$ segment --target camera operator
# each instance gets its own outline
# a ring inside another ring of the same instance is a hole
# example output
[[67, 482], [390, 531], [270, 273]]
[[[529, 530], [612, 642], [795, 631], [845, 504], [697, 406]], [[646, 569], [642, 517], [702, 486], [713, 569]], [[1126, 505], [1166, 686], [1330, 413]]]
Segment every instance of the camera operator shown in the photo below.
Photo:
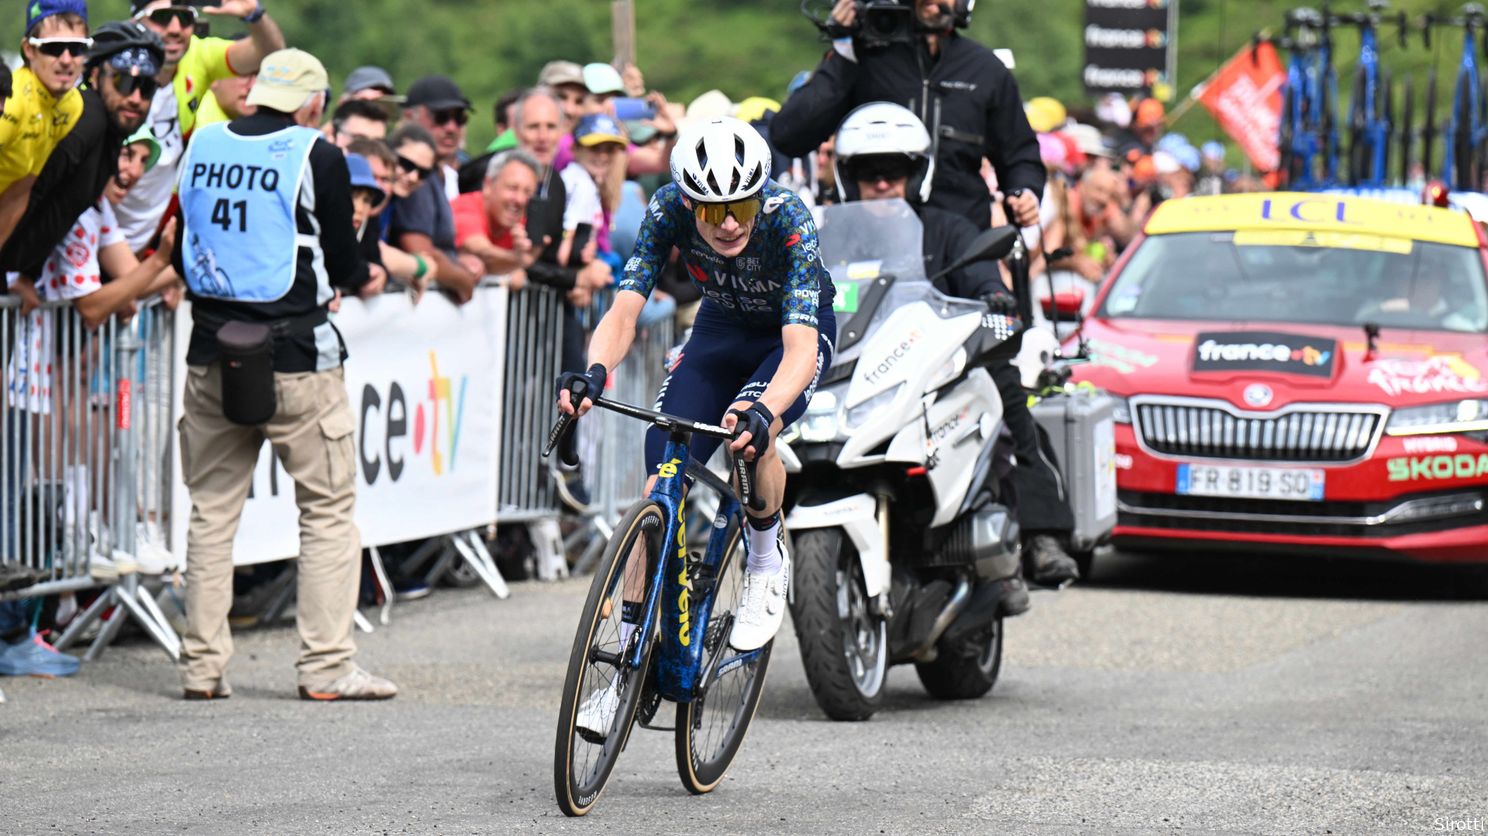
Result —
[[833, 38], [833, 47], [807, 83], [790, 98], [771, 123], [771, 140], [780, 151], [791, 156], [806, 156], [828, 139], [851, 109], [872, 101], [906, 102], [931, 132], [937, 166], [928, 204], [966, 217], [980, 229], [991, 225], [991, 196], [980, 173], [982, 157], [990, 161], [1021, 225], [1035, 225], [1045, 177], [1035, 133], [1030, 129], [1013, 75], [990, 50], [955, 31], [968, 25], [974, 0], [837, 0], [825, 29]]
[[[915, 114], [896, 104], [881, 101], [856, 108], [843, 123], [836, 137], [836, 179], [838, 195], [843, 202], [899, 199], [907, 201], [923, 221], [922, 245], [926, 275], [934, 275], [969, 249], [978, 231], [968, 220], [920, 202], [921, 186], [937, 167], [930, 162], [931, 138]], [[1078, 564], [1062, 548], [1075, 523], [1055, 466], [1040, 446], [1039, 432], [1016, 368], [1006, 360], [989, 370], [1002, 398], [1005, 419], [1016, 449], [1017, 465], [1012, 474], [1019, 520], [1025, 541], [1024, 556], [1028, 577], [1043, 585], [1056, 586], [1079, 578]], [[957, 297], [983, 299], [993, 311], [1012, 311], [1015, 307], [995, 263], [981, 262], [966, 265], [935, 281], [938, 290]], [[1020, 578], [1007, 580], [1007, 615], [1017, 615], [1028, 608], [1027, 592]]]

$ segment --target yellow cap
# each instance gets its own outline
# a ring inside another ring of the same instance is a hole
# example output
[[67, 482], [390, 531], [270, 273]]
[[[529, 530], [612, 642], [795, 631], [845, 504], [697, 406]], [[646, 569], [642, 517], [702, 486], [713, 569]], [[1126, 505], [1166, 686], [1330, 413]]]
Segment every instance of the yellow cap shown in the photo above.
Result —
[[1024, 106], [1026, 115], [1030, 125], [1036, 133], [1044, 133], [1054, 131], [1065, 125], [1067, 121], [1067, 111], [1064, 105], [1057, 100], [1050, 97], [1035, 97], [1027, 102]]
[[766, 112], [779, 112], [782, 104], [772, 99], [758, 96], [754, 96], [745, 99], [737, 104], [733, 115], [737, 118], [747, 122], [753, 122], [763, 117]]

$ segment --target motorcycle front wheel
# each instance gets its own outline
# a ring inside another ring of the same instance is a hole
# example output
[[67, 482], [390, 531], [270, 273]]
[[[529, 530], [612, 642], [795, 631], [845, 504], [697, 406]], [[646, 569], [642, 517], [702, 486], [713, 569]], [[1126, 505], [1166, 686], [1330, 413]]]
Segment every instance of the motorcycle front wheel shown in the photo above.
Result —
[[868, 719], [881, 708], [888, 661], [886, 620], [871, 611], [858, 553], [840, 529], [813, 529], [793, 534], [795, 544], [792, 613], [806, 675], [814, 698], [828, 718], [841, 721], [858, 721]]

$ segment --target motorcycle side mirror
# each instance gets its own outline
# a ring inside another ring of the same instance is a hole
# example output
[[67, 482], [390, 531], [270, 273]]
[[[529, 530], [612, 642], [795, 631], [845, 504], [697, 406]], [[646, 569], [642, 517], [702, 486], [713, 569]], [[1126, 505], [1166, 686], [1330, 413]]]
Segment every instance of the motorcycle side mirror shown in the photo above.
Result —
[[1018, 231], [1014, 226], [1003, 226], [985, 230], [978, 234], [964, 253], [953, 262], [930, 278], [931, 282], [977, 261], [1002, 259], [1011, 252], [1017, 239]]
[[1043, 311], [1047, 317], [1054, 318], [1056, 315], [1061, 318], [1078, 318], [1081, 313], [1086, 294], [1083, 289], [1077, 288], [1056, 293], [1053, 297], [1043, 296], [1040, 300]]

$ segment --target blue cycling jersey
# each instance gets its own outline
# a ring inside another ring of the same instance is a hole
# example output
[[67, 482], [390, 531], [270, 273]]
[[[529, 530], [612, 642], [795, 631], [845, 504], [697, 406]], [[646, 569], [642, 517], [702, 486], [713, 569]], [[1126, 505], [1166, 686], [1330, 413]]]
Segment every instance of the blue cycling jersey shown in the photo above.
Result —
[[652, 198], [618, 289], [634, 291], [649, 296], [675, 245], [679, 251], [686, 271], [700, 291], [727, 316], [751, 328], [775, 328], [796, 324], [819, 327], [818, 311], [832, 309], [834, 286], [820, 258], [816, 227], [808, 209], [794, 193], [769, 180], [759, 194], [763, 205], [748, 243], [740, 255], [730, 258], [718, 255], [698, 233], [694, 216], [683, 202], [684, 195], [674, 182], [661, 187]]

